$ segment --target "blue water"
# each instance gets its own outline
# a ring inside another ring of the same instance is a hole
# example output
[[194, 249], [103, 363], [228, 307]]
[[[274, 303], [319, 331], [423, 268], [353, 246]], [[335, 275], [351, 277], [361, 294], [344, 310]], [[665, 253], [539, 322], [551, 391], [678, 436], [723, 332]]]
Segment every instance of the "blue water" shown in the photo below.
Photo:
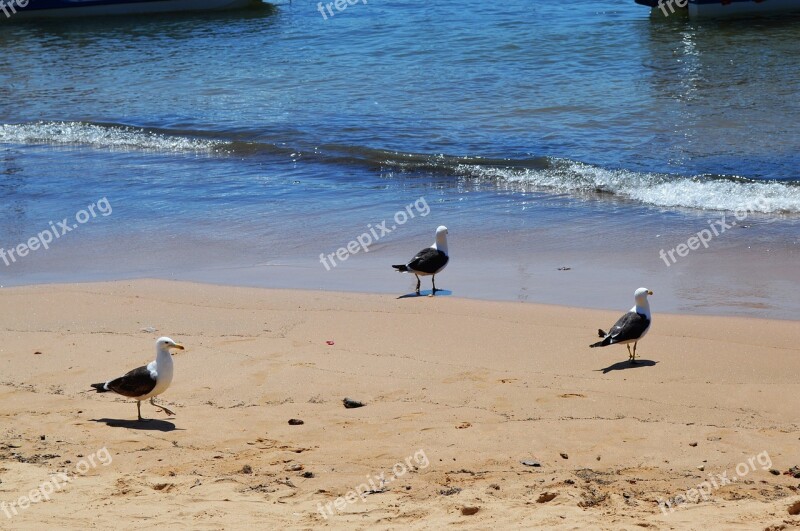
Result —
[[[88, 222], [53, 246], [0, 269], [3, 284], [151, 276], [287, 286], [353, 289], [354, 281], [323, 272], [316, 260], [421, 196], [431, 204], [431, 217], [414, 220], [366, 254], [342, 264], [370, 290], [393, 291], [392, 281], [368, 273], [428, 243], [437, 224], [447, 223], [463, 254], [478, 259], [489, 251], [511, 270], [553, 259], [541, 268], [550, 271], [566, 257], [579, 263], [584, 252], [604, 253], [608, 258], [590, 267], [612, 276], [622, 256], [640, 276], [684, 291], [670, 307], [699, 309], [685, 301], [697, 290], [685, 277], [717, 282], [752, 282], [752, 288], [720, 298], [725, 308], [770, 308], [772, 315], [799, 310], [785, 287], [798, 279], [796, 266], [800, 220], [800, 69], [800, 17], [728, 22], [653, 21], [644, 8], [623, 0], [528, 0], [439, 2], [368, 0], [324, 20], [313, 1], [297, 0], [274, 7], [224, 14], [2, 24], [0, 31], [0, 196], [0, 245], [10, 248], [104, 196], [113, 204], [114, 214]], [[667, 269], [657, 256], [707, 226], [707, 220], [756, 202], [745, 229]], [[455, 295], [556, 301], [556, 295], [537, 289], [536, 275], [513, 280], [509, 289], [470, 289], [466, 272], [451, 277], [465, 280]], [[775, 283], [731, 262], [765, 260]], [[735, 269], [715, 278], [709, 256]]]

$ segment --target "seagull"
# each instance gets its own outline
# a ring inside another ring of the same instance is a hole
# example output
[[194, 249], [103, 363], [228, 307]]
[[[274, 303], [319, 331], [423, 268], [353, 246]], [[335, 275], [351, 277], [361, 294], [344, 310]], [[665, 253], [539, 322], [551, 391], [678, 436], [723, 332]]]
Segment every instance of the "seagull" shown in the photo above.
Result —
[[392, 265], [399, 272], [413, 272], [417, 278], [416, 294], [420, 296], [420, 276], [432, 275], [433, 296], [437, 290], [435, 286], [435, 275], [444, 269], [449, 261], [447, 242], [448, 229], [444, 226], [439, 226], [436, 231], [436, 239], [433, 245], [417, 253], [411, 261], [404, 265]]
[[[651, 324], [651, 313], [647, 295], [653, 295], [653, 291], [646, 288], [639, 288], [634, 292], [635, 305], [630, 311], [623, 315], [607, 333], [601, 329], [597, 332], [603, 340], [589, 346], [592, 348], [608, 346], [614, 344], [625, 344], [628, 350], [630, 362], [636, 363], [636, 345], [647, 333]], [[633, 343], [633, 352], [631, 353], [630, 343]]]
[[167, 390], [173, 380], [173, 362], [170, 349], [185, 350], [183, 346], [166, 337], [162, 337], [156, 341], [157, 358], [145, 366], [137, 368], [118, 378], [102, 383], [90, 384], [99, 393], [112, 392], [137, 400], [138, 421], [144, 420], [141, 415], [141, 402], [149, 398], [151, 404], [168, 415], [176, 415], [172, 411], [155, 403], [154, 398]]

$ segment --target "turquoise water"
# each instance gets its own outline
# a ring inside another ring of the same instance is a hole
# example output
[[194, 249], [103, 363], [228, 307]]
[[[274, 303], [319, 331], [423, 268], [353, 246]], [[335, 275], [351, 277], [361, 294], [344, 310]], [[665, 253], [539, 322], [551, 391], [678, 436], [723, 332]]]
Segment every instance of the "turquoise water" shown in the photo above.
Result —
[[[427, 245], [437, 224], [451, 227], [453, 253], [501, 270], [534, 269], [507, 283], [478, 282], [473, 268], [449, 267], [455, 295], [557, 302], [558, 296], [541, 285], [556, 265], [573, 265], [575, 275], [616, 277], [621, 260], [635, 273], [609, 285], [585, 282], [589, 305], [601, 305], [606, 292], [632, 291], [626, 280], [663, 284], [676, 294], [668, 308], [706, 311], [693, 301], [698, 288], [685, 278], [703, 279], [727, 312], [779, 315], [798, 311], [795, 285], [800, 214], [800, 121], [799, 18], [728, 22], [650, 21], [647, 10], [622, 0], [408, 2], [373, 0], [324, 19], [313, 1], [299, 1], [237, 13], [0, 25], [0, 150], [0, 246], [11, 248], [104, 197], [113, 205], [113, 214], [82, 224], [51, 246], [0, 268], [2, 284], [154, 276], [275, 286], [388, 291], [407, 289], [408, 279], [373, 272]], [[431, 205], [431, 216], [414, 219], [332, 273], [321, 268], [317, 255], [330, 252], [422, 196]], [[657, 256], [706, 227], [708, 220], [756, 203], [743, 228], [668, 267]], [[744, 282], [745, 286], [721, 296], [719, 285]], [[729, 269], [724, 276], [713, 270], [720, 261]]]

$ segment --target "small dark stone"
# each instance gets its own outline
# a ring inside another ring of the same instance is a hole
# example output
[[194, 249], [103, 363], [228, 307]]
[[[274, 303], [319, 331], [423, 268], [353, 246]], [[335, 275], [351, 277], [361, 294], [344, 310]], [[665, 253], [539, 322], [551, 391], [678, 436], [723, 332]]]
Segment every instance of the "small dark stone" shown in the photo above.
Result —
[[461, 510], [462, 515], [469, 516], [476, 514], [481, 509], [478, 507], [463, 507]]
[[564, 459], [569, 459], [569, 457], [567, 453], [560, 453], [560, 456]]
[[541, 467], [541, 463], [537, 461], [528, 460], [526, 461], [521, 461], [522, 464], [526, 466], [535, 467]]
[[302, 474], [303, 479], [304, 478], [314, 478], [314, 473], [309, 471], [307, 471]]
[[303, 425], [304, 423], [304, 421], [300, 419], [293, 419], [295, 418], [291, 419], [288, 422], [289, 425]]
[[249, 465], [244, 465], [240, 472], [240, 473], [245, 474], [252, 474], [252, 467]]
[[571, 479], [567, 479], [566, 481], [565, 479], [565, 483], [570, 485], [574, 485], [575, 483], [575, 481]]
[[365, 404], [359, 401], [353, 400], [348, 398], [344, 398], [343, 401], [344, 407], [349, 409], [352, 408], [358, 408], [363, 407], [366, 405]]
[[689, 443], [689, 446], [693, 447], [697, 447], [698, 445], [698, 443], [696, 442], [691, 442], [693, 443]]
[[556, 498], [559, 494], [552, 492], [544, 492], [538, 497], [537, 502], [538, 503], [546, 503], [551, 501]]
[[451, 487], [449, 488], [440, 490], [440, 495], [447, 496], [449, 496], [460, 493], [462, 489], [458, 487]]
[[773, 475], [781, 475], [781, 472], [775, 469], [770, 469], [769, 472]]

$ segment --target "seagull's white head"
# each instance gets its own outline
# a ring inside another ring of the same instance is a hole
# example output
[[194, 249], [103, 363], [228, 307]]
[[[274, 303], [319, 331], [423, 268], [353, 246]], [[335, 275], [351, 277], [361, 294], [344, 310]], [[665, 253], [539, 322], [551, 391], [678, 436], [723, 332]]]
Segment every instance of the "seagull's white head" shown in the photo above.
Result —
[[185, 349], [183, 345], [177, 343], [171, 339], [167, 337], [162, 337], [157, 340], [156, 345], [157, 351], [160, 353], [164, 353], [169, 354], [171, 349], [183, 350]]
[[653, 291], [646, 288], [640, 288], [635, 291], [634, 295], [637, 305], [643, 305], [647, 303], [647, 299], [648, 295], [653, 295]]
[[436, 231], [436, 240], [433, 247], [447, 254], [448, 253], [447, 240], [448, 229], [444, 226], [439, 226]]
[[635, 300], [635, 306], [630, 310], [632, 311], [645, 316], [650, 320], [651, 316], [650, 309], [648, 299], [648, 295], [652, 295], [654, 293], [652, 291], [646, 288], [639, 288], [634, 292]]

